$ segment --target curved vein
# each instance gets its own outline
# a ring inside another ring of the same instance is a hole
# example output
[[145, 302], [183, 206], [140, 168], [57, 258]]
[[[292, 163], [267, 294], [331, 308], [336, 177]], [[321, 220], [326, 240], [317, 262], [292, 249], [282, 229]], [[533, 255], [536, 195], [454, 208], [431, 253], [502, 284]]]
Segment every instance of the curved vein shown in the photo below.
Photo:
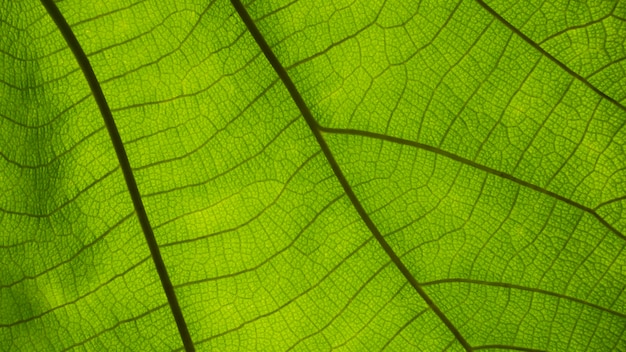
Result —
[[444, 279], [421, 283], [424, 286], [431, 286], [449, 283], [462, 283], [486, 286], [497, 287], [509, 289], [514, 289], [547, 295], [557, 298], [574, 302], [605, 312], [618, 317], [626, 319], [626, 314], [590, 302], [574, 297], [541, 289], [529, 287], [508, 283], [492, 282], [481, 280], [458, 278], [447, 278], [449, 279]]
[[102, 89], [88, 58], [69, 25], [53, 0], [39, 0], [55, 23], [71, 50], [85, 77], [105, 123], [122, 170], [138, 219], [140, 223], [154, 263], [173, 315], [184, 346], [188, 352], [195, 350], [172, 284], [162, 257], [139, 192], [135, 178], [120, 135]]
[[424, 150], [440, 155], [488, 173], [511, 181], [523, 186], [561, 201], [581, 210], [589, 214], [595, 218], [605, 227], [611, 232], [622, 239], [626, 240], [626, 236], [600, 216], [595, 209], [589, 207], [551, 191], [531, 183], [518, 178], [510, 174], [486, 166], [439, 148], [429, 145], [413, 141], [400, 138], [367, 131], [352, 129], [332, 128], [319, 126], [319, 131], [327, 133], [351, 135], [381, 140], [397, 144], [409, 146]]
[[501, 349], [517, 351], [534, 352], [546, 352], [545, 350], [535, 349], [509, 345], [481, 345], [483, 346], [478, 346], [473, 349], [476, 350], [483, 350], [494, 349], [503, 350]]
[[552, 61], [571, 76], [585, 85], [600, 96], [610, 102], [623, 111], [626, 111], [626, 106], [608, 95], [592, 84], [584, 77], [574, 71], [562, 62], [542, 48], [539, 44], [520, 31], [519, 29], [514, 26], [482, 0], [475, 0], [478, 4], [519, 37], [530, 45], [543, 56]]
[[379, 244], [402, 274], [423, 300], [436, 314], [465, 350], [471, 352], [472, 348], [465, 338], [444, 313], [434, 302], [385, 239], [366, 211], [349, 184], [340, 167], [330, 150], [323, 136], [321, 127], [314, 118], [308, 107], [286, 71], [265, 40], [240, 0], [230, 0], [234, 7], [259, 47], [284, 84], [294, 102], [300, 111], [317, 141], [337, 179], [360, 217]]

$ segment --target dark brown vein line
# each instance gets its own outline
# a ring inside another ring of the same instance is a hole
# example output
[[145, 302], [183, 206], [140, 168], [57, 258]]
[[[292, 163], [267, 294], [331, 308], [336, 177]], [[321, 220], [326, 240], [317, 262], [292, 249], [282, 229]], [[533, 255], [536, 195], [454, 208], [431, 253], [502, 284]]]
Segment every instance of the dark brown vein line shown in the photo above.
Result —
[[144, 197], [146, 198], [153, 197], [159, 195], [181, 190], [193, 187], [196, 187], [207, 184], [237, 169], [248, 162], [254, 160], [265, 152], [269, 149], [274, 142], [297, 121], [297, 117], [282, 128], [268, 143], [262, 146], [260, 150], [256, 151], [256, 153], [248, 157], [236, 164], [231, 166], [227, 169], [217, 174], [211, 176], [207, 179], [196, 182], [174, 187], [160, 191], [145, 194]]
[[[319, 155], [322, 151], [318, 151], [310, 156], [299, 166], [294, 171], [283, 184], [281, 189], [271, 202], [267, 203], [259, 212], [242, 223], [219, 231], [203, 235], [196, 237], [183, 239], [176, 241], [161, 244], [161, 247], [176, 246], [197, 242], [209, 238], [237, 231], [246, 227], [259, 219], [269, 211], [269, 209], [277, 205], [283, 194], [287, 192], [291, 183], [307, 165]], [[192, 214], [197, 214], [212, 208], [224, 201], [239, 194], [240, 193], [235, 193], [211, 205], [192, 211], [181, 214], [162, 223], [155, 226], [155, 229], [176, 221]]]
[[429, 145], [396, 137], [381, 134], [373, 132], [351, 129], [327, 128], [329, 127], [318, 126], [319, 130], [326, 133], [350, 135], [365, 137], [413, 147], [425, 150], [448, 158], [504, 179], [506, 179], [533, 190], [551, 197], [577, 208], [595, 217], [600, 223], [617, 236], [626, 240], [626, 236], [610, 224], [593, 209], [582, 204], [546, 189], [518, 178], [510, 174], [489, 167], [439, 148]]
[[[332, 346], [332, 349], [335, 350], [345, 349], [345, 347], [354, 340], [363, 337], [362, 333], [366, 328], [371, 327], [372, 322], [376, 319], [385, 319], [381, 317], [381, 312], [387, 309], [389, 305], [396, 301], [399, 296], [405, 289], [409, 282], [405, 282], [393, 295], [393, 296], [388, 299], [367, 321], [362, 323], [361, 327], [356, 331], [351, 331], [351, 336], [343, 341], [343, 342], [337, 345]], [[425, 312], [429, 310], [429, 308], [424, 308], [421, 312]], [[382, 352], [384, 350], [384, 346], [381, 349]], [[391, 339], [395, 338], [392, 335]], [[392, 340], [388, 340], [388, 343]]]
[[92, 241], [81, 246], [80, 249], [60, 262], [57, 262], [53, 265], [41, 271], [31, 275], [25, 274], [21, 278], [6, 284], [0, 284], [0, 290], [3, 289], [12, 287], [27, 280], [34, 280], [62, 266], [71, 262], [75, 259], [82, 253], [88, 249], [94, 246], [132, 217], [134, 212], [132, 212], [122, 218], [116, 223], [111, 226], [99, 236]]
[[595, 24], [602, 22], [608, 18], [612, 17], [614, 12], [616, 8], [620, 1], [616, 1], [612, 8], [610, 12], [603, 16], [595, 20], [590, 21], [582, 24], [570, 26], [563, 29], [548, 36], [537, 44], [542, 45], [547, 42], [570, 31], [574, 31], [580, 29], [592, 26]]
[[592, 84], [585, 78], [571, 69], [565, 64], [549, 53], [539, 45], [539, 44], [523, 33], [509, 22], [492, 8], [482, 0], [476, 0], [477, 3], [504, 25], [545, 57], [557, 65], [570, 75], [588, 87], [600, 96], [613, 104], [621, 110], [626, 111], [626, 106], [622, 105], [619, 101], [611, 97]]
[[[144, 63], [131, 69], [123, 71], [122, 73], [112, 76], [102, 80], [100, 84], [105, 84], [115, 80], [129, 75], [156, 64], [169, 57], [182, 48], [198, 26], [203, 16], [207, 13], [209, 9], [216, 1], [212, 0], [199, 16], [194, 24], [187, 32], [184, 38], [180, 39], [178, 45], [163, 53], [157, 58]], [[129, 107], [119, 107], [113, 111], [117, 111], [125, 109]], [[138, 38], [136, 35], [135, 37], [128, 41], [123, 41], [123, 43], [129, 42]], [[211, 55], [223, 49], [221, 48], [208, 54]], [[119, 45], [114, 45], [109, 48], [112, 48], [123, 44], [120, 41]], [[88, 54], [92, 55], [93, 53]]]
[[113, 325], [104, 329], [101, 331], [81, 341], [68, 346], [63, 349], [62, 352], [68, 351], [76, 348], [82, 346], [95, 339], [101, 337], [106, 333], [114, 330], [118, 328], [119, 326], [130, 323], [134, 323], [143, 318], [164, 308], [167, 304], [164, 303], [158, 306], [152, 308], [136, 316], [118, 321]]
[[611, 66], [612, 66], [621, 62], [622, 61], [626, 60], [626, 56], [619, 59], [612, 61], [611, 61], [600, 67], [591, 73], [586, 76], [586, 79], [590, 79], [594, 76], [598, 74]]
[[[43, 80], [32, 84], [34, 85], [27, 85], [25, 84], [20, 86], [13, 83], [2, 80], [0, 82], [15, 90], [22, 92], [29, 92], [36, 89], [41, 88], [45, 86], [53, 83], [67, 78], [80, 70], [77, 68], [66, 72], [63, 74], [55, 77], [48, 80]], [[26, 82], [18, 82], [17, 84], [24, 83]], [[57, 51], [60, 52], [61, 50]]]
[[145, 2], [146, 2], [146, 0], [142, 0], [130, 4], [124, 7], [117, 8], [113, 10], [106, 12], [101, 13], [92, 17], [81, 20], [72, 24], [72, 26], [76, 27], [89, 22], [96, 21], [94, 20], [105, 18], [112, 15], [132, 8]]
[[388, 348], [388, 347], [395, 339], [398, 336], [408, 327], [423, 314], [429, 310], [425, 309], [419, 312], [401, 326], [399, 328], [389, 340], [382, 346], [381, 351], [383, 351]]
[[485, 345], [481, 346], [478, 346], [474, 348], [474, 350], [478, 350], [497, 349], [501, 349], [518, 351], [533, 352], [546, 352], [545, 350], [535, 349], [516, 346], [506, 345]]
[[154, 263], [184, 346], [187, 351], [195, 351], [194, 346], [175, 293], [146, 212], [120, 135], [110, 109], [98, 80], [84, 51], [67, 22], [53, 0], [40, 0], [55, 23], [74, 55], [83, 73], [98, 106], [108, 131], [125, 179], [129, 193], [133, 203]]
[[13, 165], [21, 169], [38, 169], [50, 166], [53, 163], [60, 160], [65, 156], [75, 150], [83, 143], [98, 133], [104, 130], [104, 125], [94, 130], [88, 134], [84, 136], [79, 140], [72, 144], [72, 146], [65, 150], [55, 155], [51, 158], [41, 163], [37, 164], [23, 164], [17, 161], [10, 158], [5, 154], [0, 150], [0, 157], [8, 163]]
[[[245, 114], [249, 109], [271, 90], [278, 81], [277, 79], [264, 88], [262, 92], [254, 97], [247, 105], [223, 126], [219, 128], [214, 126], [215, 130], [211, 136], [197, 146], [190, 150], [185, 150], [185, 153], [172, 157], [160, 159], [160, 160], [143, 165], [135, 167], [134, 170], [137, 171], [172, 162], [185, 159], [196, 154], [200, 150], [204, 148], [212, 142], [214, 138], [228, 129], [231, 125]], [[265, 151], [276, 139], [296, 121], [295, 119], [285, 125], [280, 134], [274, 138], [271, 142], [263, 146], [261, 152]], [[222, 175], [229, 173], [233, 170], [232, 168], [222, 173]], [[235, 166], [239, 166], [246, 163], [251, 159], [248, 159], [243, 162]], [[258, 153], [253, 156], [261, 155]]]
[[238, 326], [234, 327], [198, 341], [195, 343], [198, 345], [206, 343], [217, 338], [222, 337], [240, 330], [244, 328], [248, 325], [265, 318], [273, 315], [298, 301], [302, 297], [303, 297], [317, 289], [336, 272], [354, 256], [373, 241], [373, 236], [372, 238], [367, 239], [339, 261], [320, 278], [315, 283], [310, 285], [304, 290], [288, 300], [280, 304], [276, 303], [277, 306], [270, 311], [265, 312], [258, 315], [249, 320], [241, 322]]
[[70, 198], [64, 202], [58, 205], [54, 208], [45, 213], [32, 214], [24, 211], [17, 211], [1, 208], [0, 209], [0, 213], [4, 213], [27, 217], [36, 218], [48, 218], [59, 212], [72, 203], [82, 195], [87, 193], [90, 189], [94, 187], [118, 171], [119, 167], [120, 166], [116, 166], [115, 168], [107, 172], [99, 178], [95, 179], [88, 185], [84, 188], [80, 190]]
[[382, 272], [388, 268], [390, 262], [388, 262], [382, 266], [375, 272], [364, 282], [360, 285], [358, 289], [346, 300], [340, 310], [334, 314], [332, 318], [328, 320], [325, 325], [319, 328], [315, 327], [315, 331], [303, 337], [301, 337], [293, 344], [284, 351], [289, 352], [295, 350], [297, 350], [297, 346], [303, 343], [307, 340], [324, 333], [324, 331], [336, 321], [356, 300], [356, 299], [375, 278], [379, 276]]
[[177, 285], [176, 288], [179, 288], [208, 282], [221, 280], [235, 277], [256, 271], [270, 263], [276, 258], [280, 256], [284, 253], [294, 248], [296, 243], [309, 228], [309, 227], [313, 226], [324, 213], [338, 202], [344, 195], [340, 195], [332, 200], [316, 213], [288, 244], [279, 250], [253, 266], [234, 272], [211, 277], [207, 277], [197, 280], [190, 281]]
[[54, 312], [73, 305], [77, 305], [80, 301], [91, 295], [95, 294], [103, 288], [120, 278], [130, 273], [149, 260], [150, 257], [146, 256], [145, 258], [127, 268], [122, 272], [112, 276], [97, 286], [83, 294], [63, 303], [32, 315], [26, 318], [23, 318], [7, 323], [0, 322], [0, 329], [15, 326], [33, 321], [34, 321]]
[[432, 309], [464, 348], [469, 352], [473, 349], [460, 332], [434, 302], [387, 242], [366, 211], [356, 196], [339, 166], [322, 135], [322, 131], [287, 72], [273, 52], [245, 8], [239, 0], [231, 0], [231, 2], [257, 44], [278, 75], [309, 126], [337, 179], [360, 217], [383, 249], [398, 269], [428, 306]]
[[624, 196], [623, 196], [612, 199], [606, 201], [601, 203], [594, 208], [594, 210], [598, 210], [600, 208], [608, 205], [615, 202], [619, 202], [625, 200], [626, 200], [626, 195]]
[[5, 120], [9, 121], [13, 124], [28, 129], [37, 129], [52, 125], [58, 121], [63, 115], [69, 111], [78, 107], [79, 105], [88, 100], [91, 95], [87, 94], [79, 99], [75, 100], [73, 104], [69, 106], [64, 108], [49, 120], [42, 123], [38, 125], [28, 125], [4, 114], [0, 113], [0, 117]]
[[457, 278], [449, 278], [422, 283], [423, 286], [429, 286], [450, 283], [462, 283], [486, 286], [520, 290], [523, 291], [537, 293], [551, 296], [557, 298], [566, 300], [578, 303], [610, 314], [622, 318], [626, 318], [626, 314], [602, 306], [574, 297], [562, 294], [541, 289], [506, 283], [492, 282], [480, 280]]

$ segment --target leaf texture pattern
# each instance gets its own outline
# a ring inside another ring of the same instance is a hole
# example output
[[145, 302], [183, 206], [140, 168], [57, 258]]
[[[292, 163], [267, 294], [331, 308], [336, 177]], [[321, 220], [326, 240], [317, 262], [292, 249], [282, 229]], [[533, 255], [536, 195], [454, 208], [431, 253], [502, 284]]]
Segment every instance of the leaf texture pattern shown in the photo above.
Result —
[[401, 351], [611, 351], [626, 349], [626, 130], [626, 1], [403, 1], [393, 0], [313, 1], [125, 1], [4, 1], [0, 20], [0, 351], [83, 350], [357, 351], [376, 350]]

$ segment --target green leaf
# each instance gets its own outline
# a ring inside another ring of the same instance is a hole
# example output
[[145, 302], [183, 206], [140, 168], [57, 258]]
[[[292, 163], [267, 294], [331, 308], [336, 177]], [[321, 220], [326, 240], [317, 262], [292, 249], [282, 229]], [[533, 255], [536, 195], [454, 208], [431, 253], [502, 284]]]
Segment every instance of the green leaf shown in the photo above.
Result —
[[609, 351], [626, 349], [626, 1], [372, 1], [201, 1], [28, 1], [3, 1], [0, 14], [0, 350], [219, 350], [469, 351], [482, 350], [557, 351]]

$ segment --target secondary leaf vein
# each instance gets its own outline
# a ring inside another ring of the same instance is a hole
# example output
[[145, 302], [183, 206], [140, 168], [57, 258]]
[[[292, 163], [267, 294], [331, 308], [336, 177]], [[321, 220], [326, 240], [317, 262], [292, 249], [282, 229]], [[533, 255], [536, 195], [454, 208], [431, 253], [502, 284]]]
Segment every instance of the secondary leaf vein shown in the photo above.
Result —
[[429, 151], [483, 171], [496, 176], [512, 181], [518, 184], [549, 196], [568, 204], [589, 214], [595, 218], [611, 232], [622, 239], [626, 240], [626, 236], [600, 216], [594, 209], [539, 186], [523, 180], [502, 171], [497, 170], [462, 157], [445, 150], [425, 144], [392, 136], [384, 135], [378, 133], [353, 129], [332, 128], [319, 126], [320, 131], [328, 133], [341, 134], [359, 136], [381, 140], [389, 142], [413, 147]]
[[593, 91], [622, 110], [626, 112], [626, 106], [622, 105], [619, 101], [611, 97], [592, 84], [585, 78], [571, 69], [565, 64], [549, 53], [537, 43], [514, 26], [482, 0], [476, 0], [477, 3], [515, 34], [530, 45], [545, 57], [553, 62], [570, 75], [585, 85]]

